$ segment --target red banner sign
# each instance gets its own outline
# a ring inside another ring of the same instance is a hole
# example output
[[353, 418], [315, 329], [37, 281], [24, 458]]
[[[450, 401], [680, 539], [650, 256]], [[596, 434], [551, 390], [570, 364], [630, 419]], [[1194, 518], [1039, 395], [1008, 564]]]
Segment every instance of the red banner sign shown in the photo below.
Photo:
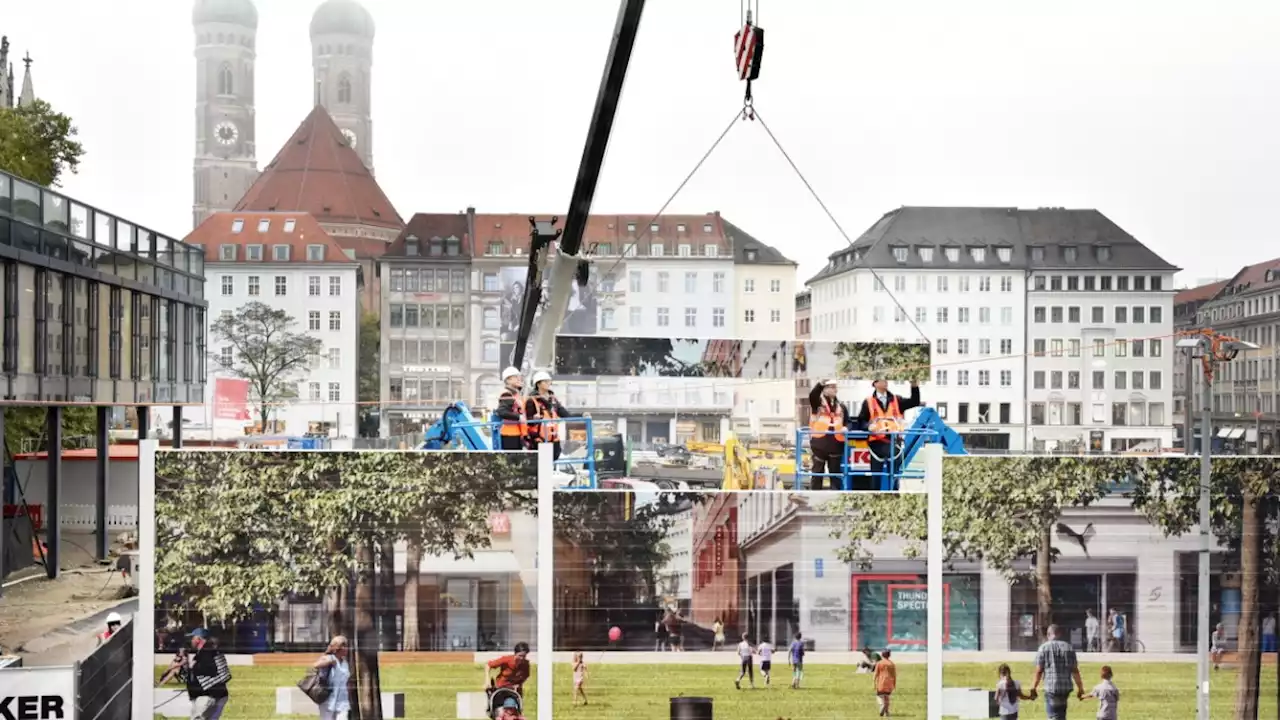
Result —
[[248, 398], [250, 384], [248, 380], [232, 378], [215, 378], [214, 420], [248, 420], [250, 416], [248, 408]]
[[511, 523], [508, 515], [501, 513], [492, 513], [489, 518], [489, 526], [493, 535], [505, 535], [511, 533]]

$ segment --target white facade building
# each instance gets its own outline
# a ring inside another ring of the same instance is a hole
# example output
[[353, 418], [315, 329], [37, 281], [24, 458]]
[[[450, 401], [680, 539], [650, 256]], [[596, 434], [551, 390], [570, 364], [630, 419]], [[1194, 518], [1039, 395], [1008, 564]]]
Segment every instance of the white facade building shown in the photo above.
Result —
[[734, 264], [727, 252], [710, 257], [666, 256], [666, 249], [655, 242], [648, 257], [630, 257], [626, 259], [625, 273], [617, 281], [625, 284], [625, 316], [617, 318], [620, 336], [640, 337], [732, 338], [735, 329], [731, 316], [734, 298]]
[[[355, 437], [357, 426], [357, 368], [360, 315], [359, 304], [360, 266], [339, 247], [310, 215], [303, 213], [228, 212], [212, 215], [189, 236], [188, 242], [205, 246], [210, 326], [222, 315], [231, 314], [248, 303], [259, 302], [288, 313], [297, 322], [289, 331], [318, 337], [324, 345], [311, 367], [294, 374], [297, 396], [278, 408], [271, 420], [284, 425], [277, 434], [300, 435], [310, 432], [324, 432], [341, 437]], [[216, 378], [229, 375], [220, 366], [233, 364], [235, 354], [230, 344], [209, 330], [210, 363], [206, 397], [211, 422], [233, 435], [242, 434], [246, 424], [258, 424], [261, 418], [253, 417], [248, 421], [213, 420]], [[249, 412], [256, 412], [251, 394]]]
[[744, 340], [772, 339], [777, 340], [792, 340], [795, 330], [795, 290], [797, 283], [797, 263], [789, 259], [776, 249], [759, 241], [728, 221], [722, 221], [732, 246], [734, 265], [734, 330], [732, 337]]
[[687, 610], [692, 598], [693, 540], [694, 518], [693, 509], [689, 508], [672, 515], [672, 523], [664, 540], [669, 552], [668, 561], [656, 571], [659, 581], [659, 592], [668, 604], [675, 605]]

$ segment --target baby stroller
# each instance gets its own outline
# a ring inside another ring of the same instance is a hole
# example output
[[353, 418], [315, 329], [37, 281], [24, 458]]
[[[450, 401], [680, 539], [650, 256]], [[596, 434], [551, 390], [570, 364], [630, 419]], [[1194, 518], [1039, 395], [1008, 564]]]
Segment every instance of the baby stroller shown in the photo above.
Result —
[[493, 720], [524, 720], [522, 699], [519, 693], [511, 688], [495, 688], [489, 690], [488, 705], [489, 717]]

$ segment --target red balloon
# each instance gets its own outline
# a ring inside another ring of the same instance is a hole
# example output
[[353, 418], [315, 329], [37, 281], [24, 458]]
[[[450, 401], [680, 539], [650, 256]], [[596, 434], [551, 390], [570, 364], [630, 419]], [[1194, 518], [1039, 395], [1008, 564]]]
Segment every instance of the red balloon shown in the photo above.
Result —
[[622, 635], [622, 632], [620, 628], [616, 626], [610, 628], [608, 635], [610, 642], [616, 642], [620, 640]]

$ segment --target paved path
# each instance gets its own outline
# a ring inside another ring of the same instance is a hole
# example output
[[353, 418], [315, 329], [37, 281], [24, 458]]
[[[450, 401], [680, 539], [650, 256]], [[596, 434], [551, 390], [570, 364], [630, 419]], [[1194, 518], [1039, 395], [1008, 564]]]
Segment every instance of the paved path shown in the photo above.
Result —
[[118, 612], [125, 622], [129, 621], [136, 610], [138, 600], [134, 598], [123, 602], [118, 605], [28, 642], [24, 643], [21, 654], [25, 667], [70, 665], [87, 657], [97, 646], [96, 635], [105, 629], [105, 618], [111, 612]]

